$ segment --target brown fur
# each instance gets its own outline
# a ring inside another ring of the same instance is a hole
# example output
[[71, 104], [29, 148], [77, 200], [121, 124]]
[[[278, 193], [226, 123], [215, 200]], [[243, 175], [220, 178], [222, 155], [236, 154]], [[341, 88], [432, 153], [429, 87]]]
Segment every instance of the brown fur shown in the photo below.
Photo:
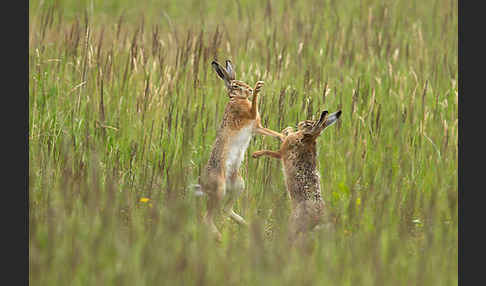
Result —
[[320, 181], [320, 177], [317, 164], [317, 154], [316, 141], [318, 137], [324, 129], [332, 124], [340, 117], [341, 110], [327, 117], [327, 111], [323, 111], [319, 121], [304, 120], [298, 124], [298, 131], [294, 132], [290, 126], [283, 130], [285, 137], [279, 151], [262, 150], [254, 152], [252, 155], [255, 159], [261, 156], [269, 156], [281, 160], [283, 165], [283, 170], [288, 193], [292, 204], [292, 212], [289, 220], [290, 240], [294, 241], [300, 233], [309, 231], [319, 224], [326, 222], [325, 204], [321, 196]]
[[[200, 178], [200, 184], [202, 191], [208, 195], [207, 208], [207, 213], [205, 220], [211, 231], [216, 235], [216, 239], [220, 241], [221, 235], [214, 223], [214, 218], [219, 212], [222, 205], [224, 212], [239, 224], [246, 225], [246, 221], [233, 211], [233, 204], [244, 188], [244, 182], [239, 172], [239, 168], [245, 152], [252, 135], [256, 133], [275, 137], [283, 140], [283, 134], [264, 128], [261, 124], [257, 101], [259, 93], [263, 85], [263, 81], [258, 81], [254, 89], [245, 83], [234, 79], [234, 71], [230, 61], [226, 61], [226, 69], [216, 62], [212, 63], [213, 68], [224, 81], [227, 89], [230, 100], [226, 105], [222, 121], [216, 136], [208, 162]], [[252, 102], [247, 98], [252, 95]]]

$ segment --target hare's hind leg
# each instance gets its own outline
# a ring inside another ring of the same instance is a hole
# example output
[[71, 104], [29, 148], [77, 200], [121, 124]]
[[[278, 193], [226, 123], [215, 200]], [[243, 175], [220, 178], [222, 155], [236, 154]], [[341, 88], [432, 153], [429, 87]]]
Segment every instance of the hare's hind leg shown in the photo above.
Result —
[[228, 184], [227, 193], [228, 198], [224, 206], [223, 211], [232, 219], [236, 222], [241, 225], [247, 225], [247, 222], [239, 215], [234, 212], [233, 207], [236, 200], [244, 189], [245, 185], [243, 179], [238, 173], [230, 177]]
[[301, 202], [293, 209], [289, 218], [289, 233], [288, 240], [292, 245], [299, 237], [299, 235], [305, 233], [308, 228], [309, 224], [309, 216], [308, 211], [306, 207], [306, 202]]
[[288, 242], [292, 245], [296, 240], [301, 231], [301, 229], [299, 221], [299, 216], [294, 212], [292, 212], [290, 218], [289, 217], [288, 234]]
[[217, 241], [221, 242], [221, 234], [217, 228], [214, 222], [214, 218], [218, 215], [220, 208], [222, 199], [224, 195], [225, 189], [225, 184], [224, 180], [220, 179], [216, 179], [206, 185], [207, 193], [208, 197], [207, 204], [207, 213], [205, 217], [204, 222], [208, 225], [210, 232], [214, 234]]
[[322, 214], [322, 205], [312, 201], [304, 200], [295, 206], [292, 211], [291, 215], [289, 219], [289, 240], [293, 243], [301, 237], [304, 239], [304, 237], [308, 237], [309, 232], [313, 230], [323, 219]]

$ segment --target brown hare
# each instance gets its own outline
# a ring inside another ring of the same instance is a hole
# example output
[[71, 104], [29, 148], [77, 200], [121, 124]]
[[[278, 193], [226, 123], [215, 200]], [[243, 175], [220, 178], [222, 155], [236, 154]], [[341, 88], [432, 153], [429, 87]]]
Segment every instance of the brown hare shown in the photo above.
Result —
[[[244, 180], [238, 172], [253, 133], [271, 136], [283, 140], [283, 134], [267, 129], [262, 126], [259, 114], [257, 101], [259, 93], [264, 84], [262, 81], [258, 81], [254, 89], [244, 82], [235, 79], [235, 71], [231, 61], [227, 60], [225, 68], [215, 61], [211, 62], [213, 68], [225, 84], [229, 101], [226, 105], [222, 121], [216, 136], [209, 159], [200, 177], [199, 182], [200, 193], [208, 195], [207, 212], [204, 221], [209, 227], [211, 232], [215, 234], [217, 240], [221, 242], [221, 235], [214, 223], [214, 218], [219, 212], [222, 205], [225, 214], [226, 214], [239, 224], [246, 225], [246, 221], [233, 211], [233, 204], [244, 188]], [[251, 102], [247, 97], [252, 96]]]
[[318, 225], [327, 223], [326, 218], [324, 201], [322, 200], [320, 186], [320, 177], [317, 164], [317, 155], [316, 140], [323, 130], [337, 121], [341, 114], [341, 110], [329, 115], [327, 111], [323, 111], [318, 121], [305, 120], [298, 124], [298, 131], [294, 132], [290, 126], [286, 128], [281, 132], [286, 136], [279, 151], [261, 150], [253, 153], [251, 157], [256, 158], [263, 156], [268, 156], [282, 160], [284, 175], [288, 193], [291, 200], [292, 211], [289, 220], [289, 239], [292, 243], [300, 234], [311, 230]]

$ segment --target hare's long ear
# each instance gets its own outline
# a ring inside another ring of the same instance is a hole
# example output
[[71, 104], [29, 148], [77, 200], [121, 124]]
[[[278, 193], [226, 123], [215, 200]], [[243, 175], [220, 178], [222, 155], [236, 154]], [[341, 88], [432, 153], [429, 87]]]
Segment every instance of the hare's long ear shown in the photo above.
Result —
[[324, 126], [323, 129], [324, 129], [332, 125], [340, 118], [342, 111], [340, 110], [338, 111], [333, 113], [326, 117], [326, 119], [323, 125]]
[[313, 129], [313, 131], [316, 135], [320, 135], [323, 130], [332, 125], [338, 120], [341, 115], [341, 110], [338, 111], [331, 114], [327, 115], [327, 111], [325, 111], [327, 116], [324, 116], [324, 119], [321, 113], [321, 118], [318, 123], [316, 123]]
[[230, 85], [230, 81], [231, 81], [230, 77], [227, 72], [220, 64], [213, 60], [211, 64], [213, 68], [222, 80], [224, 80], [226, 86], [229, 90]]
[[226, 70], [230, 78], [230, 80], [234, 80], [236, 78], [235, 73], [235, 71], [231, 61], [230, 60], [226, 60]]
[[313, 133], [317, 131], [322, 125], [325, 121], [329, 111], [325, 110], [321, 113], [319, 120], [315, 123], [314, 124], [312, 130]]

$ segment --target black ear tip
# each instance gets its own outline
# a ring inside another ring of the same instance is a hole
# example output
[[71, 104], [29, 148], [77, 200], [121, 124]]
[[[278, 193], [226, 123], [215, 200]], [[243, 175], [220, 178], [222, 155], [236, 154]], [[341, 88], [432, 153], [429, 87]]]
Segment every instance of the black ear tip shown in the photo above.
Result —
[[341, 115], [342, 111], [340, 109], [336, 114], [337, 117], [339, 118]]
[[211, 65], [218, 65], [218, 63], [217, 62], [213, 60], [211, 63]]

